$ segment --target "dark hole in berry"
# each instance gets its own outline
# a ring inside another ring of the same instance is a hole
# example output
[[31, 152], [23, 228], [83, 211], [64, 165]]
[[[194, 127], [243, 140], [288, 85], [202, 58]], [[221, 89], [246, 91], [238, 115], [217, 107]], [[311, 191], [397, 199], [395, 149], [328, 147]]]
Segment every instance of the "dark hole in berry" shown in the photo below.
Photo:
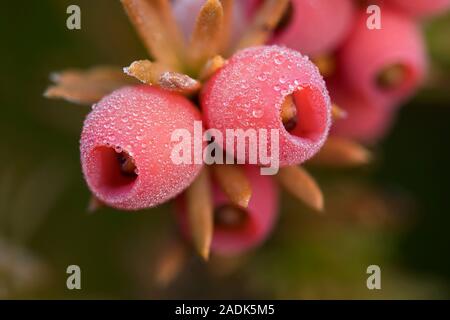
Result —
[[222, 229], [230, 230], [234, 230], [243, 228], [247, 223], [248, 218], [248, 214], [245, 209], [239, 207], [231, 204], [227, 204], [219, 206], [215, 209], [214, 214], [214, 225]]
[[398, 88], [403, 85], [407, 77], [407, 73], [408, 71], [406, 67], [402, 64], [398, 63], [399, 64], [394, 64], [387, 67], [382, 70], [378, 74], [376, 78], [376, 82], [378, 87], [384, 90], [393, 90]]
[[280, 115], [280, 119], [284, 127], [289, 133], [292, 136], [312, 141], [316, 141], [322, 137], [327, 127], [327, 101], [322, 91], [316, 88], [307, 86], [308, 87], [300, 87], [290, 95], [285, 96], [281, 106]]
[[281, 107], [281, 117], [283, 125], [288, 132], [292, 131], [297, 125], [298, 120], [297, 113], [297, 106], [296, 106], [293, 98], [291, 94], [285, 98], [285, 99]]
[[131, 191], [138, 177], [137, 170], [132, 157], [124, 151], [122, 152], [117, 152], [115, 148], [111, 146], [99, 146], [92, 151], [90, 163], [91, 163], [91, 170], [95, 170], [92, 182], [95, 188], [99, 193], [109, 197], [116, 195], [118, 196]]
[[136, 167], [132, 158], [125, 152], [121, 152], [116, 154], [117, 159], [119, 163], [120, 167], [121, 174], [128, 177], [135, 178], [137, 177], [136, 171]]
[[274, 29], [274, 34], [278, 34], [284, 31], [290, 24], [293, 18], [294, 12], [292, 1], [289, 1], [288, 6], [285, 11], [282, 17]]

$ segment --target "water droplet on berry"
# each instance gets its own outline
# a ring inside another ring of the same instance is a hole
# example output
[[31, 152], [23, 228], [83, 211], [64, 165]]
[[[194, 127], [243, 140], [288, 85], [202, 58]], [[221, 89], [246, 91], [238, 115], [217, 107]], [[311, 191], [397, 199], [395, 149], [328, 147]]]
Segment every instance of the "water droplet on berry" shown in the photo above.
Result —
[[252, 116], [255, 118], [260, 118], [264, 115], [264, 111], [261, 109], [254, 109], [252, 112]]
[[266, 81], [267, 79], [267, 75], [265, 74], [261, 74], [257, 76], [258, 80], [262, 81]]

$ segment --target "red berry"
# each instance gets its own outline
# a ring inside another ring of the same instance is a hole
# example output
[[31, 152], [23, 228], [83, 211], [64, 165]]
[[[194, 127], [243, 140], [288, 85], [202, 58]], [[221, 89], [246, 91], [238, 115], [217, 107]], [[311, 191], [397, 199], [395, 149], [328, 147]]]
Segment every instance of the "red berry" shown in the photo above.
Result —
[[192, 133], [195, 120], [200, 120], [200, 115], [196, 108], [184, 97], [153, 87], [143, 86], [127, 87], [115, 91], [98, 102], [85, 120], [80, 143], [82, 169], [89, 188], [98, 199], [110, 206], [122, 209], [134, 210], [154, 206], [175, 196], [189, 185], [201, 168], [199, 164], [185, 165], [175, 165], [171, 159], [171, 135], [173, 130], [183, 128]]
[[364, 12], [360, 13], [353, 28], [353, 32], [341, 49], [339, 63], [343, 76], [353, 90], [359, 91], [369, 99], [385, 100], [389, 103], [407, 98], [416, 90], [423, 80], [426, 72], [427, 60], [422, 36], [415, 22], [406, 17], [383, 7], [381, 21], [382, 29], [368, 29], [366, 24], [368, 15]]
[[[226, 137], [226, 129], [241, 129], [245, 131], [251, 128], [261, 133], [260, 129], [266, 129], [268, 134], [266, 141], [269, 155], [273, 151], [270, 133], [271, 129], [279, 132], [279, 162], [282, 166], [302, 163], [314, 155], [322, 146], [327, 136], [330, 123], [330, 100], [323, 80], [317, 68], [308, 58], [293, 50], [276, 46], [262, 46], [245, 49], [235, 54], [206, 84], [201, 95], [201, 105], [204, 112], [204, 119], [208, 127], [218, 129]], [[238, 157], [238, 160], [249, 163], [249, 151], [246, 147], [245, 157]]]
[[[244, 166], [245, 174], [251, 185], [252, 189], [252, 195], [247, 208], [242, 208], [229, 203], [228, 199], [216, 184], [213, 184], [214, 216], [214, 224], [213, 237], [211, 247], [211, 252], [221, 255], [232, 255], [241, 253], [259, 245], [265, 240], [270, 233], [276, 221], [278, 214], [278, 194], [276, 186], [273, 179], [267, 176], [260, 175], [259, 168], [255, 166]], [[184, 209], [183, 199], [181, 197], [177, 209], [177, 214], [182, 232], [185, 236], [190, 237], [187, 225], [186, 213]]]
[[444, 12], [450, 8], [450, 0], [389, 0], [385, 3], [391, 4], [397, 8], [415, 17], [426, 17], [436, 15]]
[[348, 138], [364, 143], [372, 144], [384, 137], [392, 126], [395, 116], [396, 110], [391, 107], [386, 105], [380, 101], [366, 98], [362, 95], [352, 91], [345, 87], [340, 83], [335, 82], [328, 85], [331, 97], [334, 102], [347, 112], [346, 118], [337, 120], [333, 123], [330, 134]]
[[[355, 9], [352, 0], [291, 0], [289, 8], [274, 34], [271, 43], [284, 45], [299, 51], [303, 54], [310, 55], [318, 55], [326, 53], [335, 49], [347, 35], [350, 29]], [[250, 15], [254, 13], [261, 4], [262, 0], [249, 0], [249, 9]]]

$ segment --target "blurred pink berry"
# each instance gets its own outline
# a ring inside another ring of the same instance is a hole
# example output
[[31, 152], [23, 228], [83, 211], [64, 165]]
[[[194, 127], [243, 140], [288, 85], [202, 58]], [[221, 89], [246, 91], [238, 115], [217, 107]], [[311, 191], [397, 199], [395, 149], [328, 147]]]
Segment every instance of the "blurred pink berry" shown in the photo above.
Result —
[[386, 105], [383, 102], [372, 99], [368, 99], [362, 95], [345, 88], [341, 83], [331, 83], [328, 86], [332, 100], [335, 103], [348, 113], [346, 118], [337, 120], [333, 123], [330, 134], [347, 138], [367, 144], [371, 144], [375, 143], [381, 139], [387, 134], [393, 123], [395, 117], [396, 109]]
[[[247, 208], [242, 208], [232, 204], [217, 185], [213, 182], [214, 220], [214, 225], [213, 236], [211, 247], [211, 252], [221, 255], [235, 255], [246, 251], [261, 244], [269, 235], [278, 217], [278, 193], [276, 185], [274, 181], [271, 177], [260, 175], [259, 168], [255, 166], [244, 165], [245, 174], [251, 185], [252, 189], [252, 195]], [[177, 214], [182, 232], [185, 236], [190, 237], [187, 225], [186, 213], [184, 209], [183, 199], [181, 197], [177, 209]]]
[[[330, 99], [324, 82], [317, 68], [308, 58], [293, 50], [276, 46], [262, 46], [245, 49], [235, 54], [206, 84], [201, 95], [201, 104], [207, 128], [217, 128], [226, 137], [226, 129], [241, 129], [245, 131], [252, 129], [261, 134], [260, 129], [267, 129], [266, 143], [269, 156], [272, 151], [271, 128], [279, 132], [279, 162], [282, 166], [302, 163], [314, 155], [322, 146], [327, 136], [330, 124]], [[246, 147], [245, 159], [237, 159], [249, 164], [249, 153]]]
[[125, 87], [115, 91], [98, 102], [85, 120], [80, 143], [82, 169], [88, 185], [94, 195], [109, 206], [122, 209], [135, 210], [155, 206], [175, 196], [189, 185], [201, 169], [201, 165], [175, 165], [171, 159], [171, 135], [174, 129], [186, 129], [192, 134], [195, 120], [200, 120], [200, 115], [196, 108], [185, 98], [161, 89], [149, 86], [142, 85], [133, 87]]
[[366, 25], [368, 15], [364, 12], [360, 12], [349, 38], [343, 46], [339, 55], [339, 67], [345, 79], [353, 91], [359, 91], [369, 99], [384, 100], [391, 104], [395, 101], [399, 102], [413, 94], [424, 79], [427, 66], [427, 60], [422, 35], [416, 23], [407, 17], [387, 9], [382, 8], [381, 29], [368, 29]]
[[412, 16], [421, 18], [426, 17], [437, 15], [445, 12], [450, 9], [450, 0], [386, 0], [385, 4], [390, 4]]
[[[273, 37], [271, 43], [283, 45], [299, 51], [303, 54], [312, 56], [324, 54], [335, 49], [344, 39], [350, 30], [355, 9], [352, 0], [291, 0], [289, 8], [278, 28], [276, 29]], [[262, 0], [249, 0], [248, 8], [251, 16], [262, 3]]]

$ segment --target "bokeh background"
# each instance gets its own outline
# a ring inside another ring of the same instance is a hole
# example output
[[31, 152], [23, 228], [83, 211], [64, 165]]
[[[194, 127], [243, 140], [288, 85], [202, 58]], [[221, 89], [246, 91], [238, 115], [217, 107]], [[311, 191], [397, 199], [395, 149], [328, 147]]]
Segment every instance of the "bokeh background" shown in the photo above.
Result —
[[[44, 1], [10, 1], [2, 3], [0, 13], [1, 64], [0, 89], [0, 145], [2, 164], [0, 168], [0, 298], [126, 298], [376, 298], [450, 298], [450, 205], [449, 201], [450, 161], [450, 15], [440, 17], [424, 24], [433, 67], [430, 79], [420, 93], [403, 108], [391, 133], [375, 149], [376, 161], [367, 168], [350, 170], [310, 168], [326, 193], [326, 215], [318, 216], [287, 195], [283, 195], [281, 217], [274, 234], [261, 248], [245, 256], [224, 260], [214, 256], [208, 265], [192, 254], [177, 279], [163, 288], [154, 281], [155, 267], [161, 254], [177, 233], [170, 204], [137, 213], [130, 213], [104, 208], [93, 214], [87, 212], [89, 193], [80, 171], [78, 141], [83, 119], [89, 108], [60, 101], [46, 100], [42, 95], [49, 82], [49, 73], [71, 67], [86, 68], [96, 65], [124, 66], [147, 55], [117, 0], [48, 0]], [[366, 287], [366, 268], [373, 263], [382, 268], [382, 290], [369, 291]], [[66, 289], [66, 267], [72, 264], [80, 265], [82, 272], [82, 291]], [[82, 12], [82, 30], [71, 31], [66, 28], [66, 7], [78, 3]]]

